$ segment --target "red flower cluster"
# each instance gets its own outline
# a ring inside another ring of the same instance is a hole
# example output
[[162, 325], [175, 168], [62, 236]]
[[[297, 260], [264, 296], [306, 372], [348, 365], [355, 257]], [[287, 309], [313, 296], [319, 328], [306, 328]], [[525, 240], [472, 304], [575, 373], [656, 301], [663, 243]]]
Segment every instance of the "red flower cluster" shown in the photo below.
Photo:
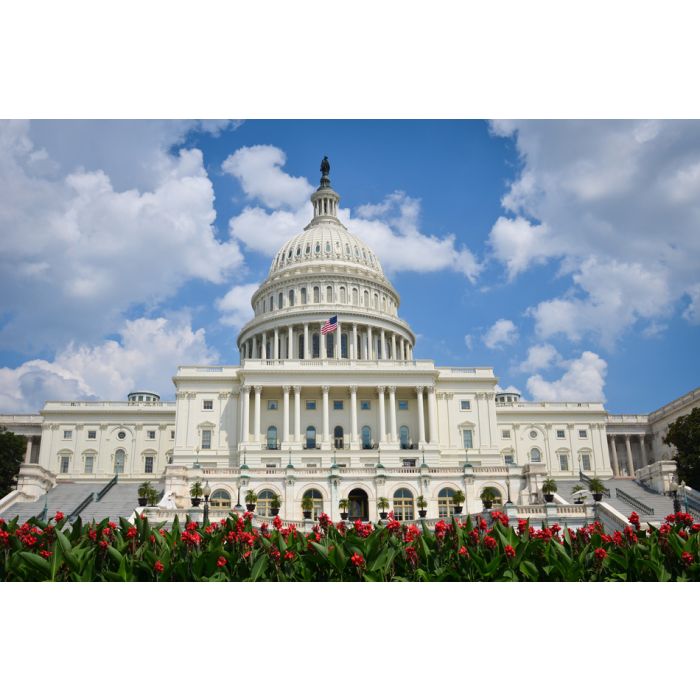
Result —
[[516, 552], [514, 548], [510, 545], [506, 545], [504, 549], [506, 557], [510, 559], [515, 557], [516, 556]]
[[418, 562], [418, 554], [416, 550], [413, 546], [408, 546], [405, 550], [406, 555], [407, 559], [411, 565], [415, 567]]
[[484, 539], [484, 544], [487, 548], [491, 550], [495, 550], [497, 546], [497, 541], [492, 537], [487, 535]]
[[138, 533], [138, 531], [136, 527], [129, 527], [126, 534], [127, 539], [133, 539], [137, 537]]
[[363, 538], [367, 538], [371, 534], [373, 530], [373, 526], [370, 522], [364, 523], [358, 518], [354, 523], [354, 528], [358, 535]]
[[326, 531], [332, 523], [331, 518], [325, 513], [321, 513], [318, 518], [318, 521], [321, 527]]
[[468, 556], [468, 551], [466, 546], [461, 546], [459, 550], [458, 549], [458, 554], [462, 556]]
[[490, 515], [493, 522], [499, 521], [503, 526], [507, 527], [509, 524], [509, 518], [504, 512], [493, 510]]
[[65, 516], [64, 515], [61, 511], [57, 511], [55, 514], [53, 519], [58, 523], [59, 523], [63, 520]]
[[295, 552], [291, 550], [287, 550], [284, 555], [284, 559], [289, 561], [294, 560], [296, 556]]
[[160, 560], [158, 560], [154, 563], [154, 567], [153, 567], [157, 574], [158, 573], [162, 573], [164, 569], [164, 566]]
[[193, 530], [189, 529], [182, 533], [181, 539], [189, 546], [199, 546], [201, 543], [201, 535], [197, 532]]
[[600, 547], [595, 549], [594, 554], [595, 557], [597, 561], [602, 562], [608, 555], [607, 551], [604, 548]]
[[226, 566], [227, 562], [227, 560], [224, 556], [220, 556], [217, 560], [217, 566], [218, 568], [222, 568]]
[[365, 561], [362, 555], [358, 553], [354, 553], [351, 558], [350, 560], [357, 568], [361, 568], [365, 565]]
[[282, 526], [282, 521], [278, 515], [276, 515], [272, 521], [274, 529], [279, 530]]
[[638, 532], [640, 530], [641, 526], [639, 515], [635, 512], [633, 511], [630, 515], [628, 519], [629, 521], [635, 528]]
[[688, 566], [693, 562], [694, 558], [692, 553], [688, 552], [683, 552], [681, 556], [681, 558], [683, 565], [687, 567]]
[[416, 525], [412, 524], [405, 528], [404, 533], [403, 539], [405, 543], [412, 543], [421, 533], [419, 529]]

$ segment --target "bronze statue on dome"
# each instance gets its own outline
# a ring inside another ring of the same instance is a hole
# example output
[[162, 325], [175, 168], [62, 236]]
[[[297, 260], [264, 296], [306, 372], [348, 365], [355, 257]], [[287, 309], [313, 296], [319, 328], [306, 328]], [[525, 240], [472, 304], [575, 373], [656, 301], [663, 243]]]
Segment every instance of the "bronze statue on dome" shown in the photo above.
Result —
[[323, 176], [324, 177], [328, 177], [330, 170], [330, 164], [327, 156], [324, 155], [324, 157], [321, 163], [320, 170]]

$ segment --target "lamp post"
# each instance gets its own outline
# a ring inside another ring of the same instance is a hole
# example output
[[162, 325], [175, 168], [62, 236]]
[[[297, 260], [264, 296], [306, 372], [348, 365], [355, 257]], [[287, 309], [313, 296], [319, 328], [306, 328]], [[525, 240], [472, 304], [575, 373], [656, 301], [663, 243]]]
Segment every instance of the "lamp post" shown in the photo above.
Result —
[[240, 481], [238, 481], [237, 488], [237, 503], [233, 510], [239, 517], [244, 511], [244, 509], [240, 503]]
[[683, 480], [680, 485], [683, 495], [683, 499], [684, 511], [687, 515], [688, 512], [687, 501], [687, 493], [685, 481]]
[[671, 488], [673, 501], [673, 509], [675, 513], [680, 511], [680, 502], [678, 493], [680, 486], [675, 482], [671, 484]]
[[193, 468], [195, 469], [199, 469], [202, 467], [201, 466], [198, 460], [199, 450], [200, 452], [200, 447], [198, 446], [195, 450], [196, 455], [194, 465], [193, 463]]
[[204, 527], [208, 526], [209, 522], [209, 498], [211, 494], [211, 488], [207, 479], [204, 485], [202, 493], [204, 498], [203, 521]]

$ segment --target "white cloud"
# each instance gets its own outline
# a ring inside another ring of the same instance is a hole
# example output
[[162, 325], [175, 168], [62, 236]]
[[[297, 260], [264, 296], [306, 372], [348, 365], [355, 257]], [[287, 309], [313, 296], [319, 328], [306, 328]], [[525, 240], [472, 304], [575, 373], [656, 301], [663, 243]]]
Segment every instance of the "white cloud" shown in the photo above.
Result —
[[683, 313], [685, 319], [694, 324], [700, 324], [700, 283], [690, 287], [688, 290], [688, 295], [690, 298], [690, 303]]
[[[191, 278], [221, 284], [232, 271], [244, 262], [236, 241], [221, 243], [215, 237], [214, 193], [198, 149], [182, 150], [175, 156], [167, 152], [173, 138], [182, 138], [182, 126], [168, 138], [160, 133], [159, 147], [148, 150], [138, 162], [149, 166], [147, 179], [154, 183], [151, 189], [117, 189], [107, 170], [68, 167], [52, 159], [52, 153], [32, 143], [29, 125], [23, 122], [0, 122], [0, 311], [7, 320], [0, 332], [0, 344], [26, 352], [61, 347], [70, 341], [93, 343], [120, 325], [126, 312], [135, 305], [154, 306], [174, 293]], [[69, 143], [76, 138], [73, 122], [66, 126], [60, 122], [51, 144], [56, 145], [64, 128]], [[108, 124], [100, 129], [87, 126], [85, 135], [110, 140]], [[123, 127], [115, 126], [118, 144], [123, 141]], [[111, 149], [101, 157], [105, 166], [113, 155]]]
[[495, 393], [515, 393], [521, 395], [521, 391], [516, 387], [514, 385], [510, 385], [504, 388], [497, 384], [495, 388]]
[[216, 300], [216, 307], [222, 314], [220, 319], [223, 324], [239, 329], [249, 320], [254, 316], [251, 301], [252, 294], [259, 288], [259, 282], [254, 283], [234, 286], [224, 297]]
[[472, 335], [466, 334], [464, 338], [465, 345], [470, 352], [473, 348], [473, 340], [474, 340]]
[[491, 349], [495, 349], [499, 347], [513, 344], [518, 339], [518, 331], [514, 323], [508, 319], [498, 319], [488, 331], [483, 335], [482, 340], [485, 346]]
[[607, 364], [599, 355], [590, 351], [584, 351], [579, 358], [562, 363], [567, 369], [558, 380], [548, 381], [538, 374], [531, 376], [527, 382], [527, 387], [534, 401], [605, 401], [604, 387]]
[[[274, 255], [289, 238], [301, 232], [312, 218], [312, 208], [307, 198], [314, 189], [305, 178], [288, 176], [282, 169], [286, 159], [282, 150], [272, 146], [254, 146], [240, 149], [226, 159], [224, 170], [238, 179], [246, 194], [260, 200], [267, 208], [256, 206], [247, 207], [239, 214], [231, 218], [229, 225], [231, 237], [244, 243], [248, 249], [268, 255]], [[401, 192], [393, 192], [380, 203], [360, 205], [354, 213], [347, 209], [340, 209], [338, 215], [347, 228], [364, 240], [379, 258], [386, 273], [405, 271], [432, 272], [447, 270], [458, 272], [474, 282], [482, 268], [470, 249], [458, 245], [454, 233], [441, 237], [425, 234], [420, 229], [420, 200]]]
[[32, 360], [13, 369], [0, 367], [0, 412], [20, 411], [25, 412], [39, 410], [45, 400], [126, 400], [127, 392], [138, 389], [156, 391], [164, 398], [173, 394], [172, 375], [179, 364], [210, 364], [218, 361], [218, 354], [208, 347], [203, 329], [193, 330], [189, 318], [182, 316], [173, 319], [159, 318], [151, 319], [141, 318], [125, 322], [120, 332], [120, 340], [109, 340], [97, 345], [69, 345], [57, 353], [53, 361]]
[[[539, 263], [555, 259], [564, 274], [573, 274], [573, 287], [563, 296], [542, 302], [534, 313], [542, 337], [561, 332], [574, 339], [593, 334], [609, 346], [631, 326], [642, 320], [646, 326], [668, 315], [687, 294], [692, 300], [700, 250], [700, 121], [644, 122], [612, 121], [524, 121], [520, 122], [495, 122], [491, 128], [496, 135], [514, 137], [523, 168], [501, 201], [509, 216], [500, 217], [491, 229], [490, 242], [495, 257], [505, 265], [509, 279]], [[690, 321], [692, 310], [684, 315]]]
[[516, 367], [517, 371], [524, 372], [534, 372], [546, 369], [561, 359], [557, 350], [549, 343], [533, 345], [529, 348], [527, 358]]

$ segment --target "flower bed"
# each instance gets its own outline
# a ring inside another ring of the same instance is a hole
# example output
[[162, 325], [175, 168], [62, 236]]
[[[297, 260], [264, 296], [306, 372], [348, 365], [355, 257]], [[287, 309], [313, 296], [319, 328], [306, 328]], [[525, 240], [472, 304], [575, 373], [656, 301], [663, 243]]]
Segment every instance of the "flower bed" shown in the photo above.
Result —
[[700, 528], [687, 513], [671, 514], [660, 528], [642, 529], [637, 514], [630, 515], [630, 525], [621, 532], [606, 535], [598, 522], [575, 531], [555, 525], [539, 529], [522, 519], [514, 529], [504, 514], [493, 511], [490, 520], [438, 522], [433, 530], [404, 524], [392, 518], [383, 524], [333, 522], [323, 513], [311, 533], [303, 534], [275, 519], [272, 527], [253, 528], [251, 512], [240, 518], [233, 516], [206, 526], [188, 520], [183, 526], [176, 520], [168, 530], [140, 518], [133, 524], [125, 521], [67, 525], [60, 511], [47, 524], [33, 519], [22, 525], [0, 519], [0, 580], [8, 581], [470, 581], [662, 581], [700, 580], [699, 550]]

